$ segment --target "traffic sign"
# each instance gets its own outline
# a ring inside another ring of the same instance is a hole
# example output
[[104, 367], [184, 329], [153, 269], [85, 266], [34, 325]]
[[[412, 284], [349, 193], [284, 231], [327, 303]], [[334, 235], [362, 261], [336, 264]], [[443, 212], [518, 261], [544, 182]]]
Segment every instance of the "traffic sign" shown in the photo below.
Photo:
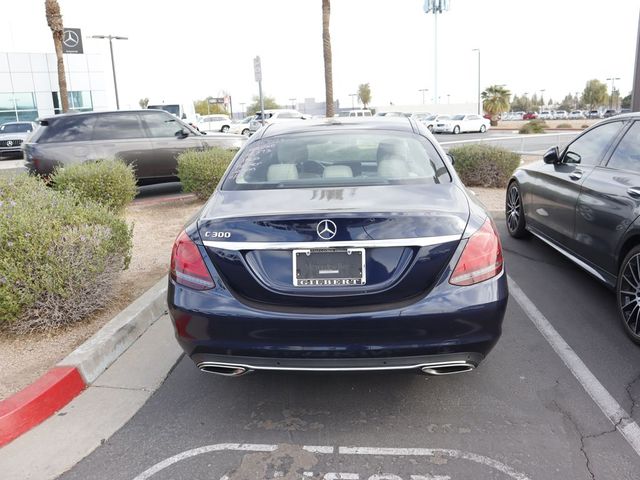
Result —
[[259, 56], [254, 57], [254, 73], [255, 81], [257, 82], [261, 82], [262, 78], [261, 65], [261, 60]]

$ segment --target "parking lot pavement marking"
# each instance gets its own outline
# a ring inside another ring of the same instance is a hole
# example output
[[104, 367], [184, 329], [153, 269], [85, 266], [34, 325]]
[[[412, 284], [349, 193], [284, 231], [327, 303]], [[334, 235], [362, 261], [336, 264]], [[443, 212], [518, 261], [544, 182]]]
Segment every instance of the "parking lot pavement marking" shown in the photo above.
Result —
[[[387, 448], [344, 446], [335, 448], [331, 446], [303, 446], [302, 449], [312, 453], [332, 454], [337, 451], [338, 455], [347, 455], [356, 456], [361, 455], [401, 457], [448, 457], [452, 459], [471, 461], [502, 473], [515, 480], [532, 480], [528, 476], [494, 459], [478, 454], [452, 449], [430, 448]], [[161, 461], [154, 465], [137, 476], [132, 480], [145, 480], [179, 462], [205, 453], [231, 451], [260, 452], [275, 452], [280, 446], [276, 444], [248, 444], [224, 443], [200, 447], [185, 451]], [[361, 480], [359, 473], [335, 473], [331, 472], [322, 476], [323, 480]], [[411, 480], [451, 480], [450, 475], [410, 475]], [[385, 473], [372, 475], [366, 480], [403, 480], [399, 475]], [[302, 477], [313, 477], [314, 473], [305, 471]], [[284, 476], [284, 472], [275, 472], [274, 478]], [[223, 475], [219, 480], [229, 480], [229, 475]]]
[[529, 318], [593, 400], [639, 456], [640, 456], [640, 427], [605, 388], [575, 352], [511, 277], [508, 277], [510, 294], [512, 295]]

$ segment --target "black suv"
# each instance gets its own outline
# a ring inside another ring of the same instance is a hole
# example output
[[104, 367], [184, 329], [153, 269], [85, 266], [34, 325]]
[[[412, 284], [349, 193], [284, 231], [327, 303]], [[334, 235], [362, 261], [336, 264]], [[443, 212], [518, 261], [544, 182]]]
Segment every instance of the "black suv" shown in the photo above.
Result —
[[188, 149], [202, 150], [211, 147], [240, 148], [246, 139], [242, 135], [219, 134], [203, 135], [167, 112], [156, 110], [134, 110], [129, 111], [95, 112], [59, 115], [40, 120], [41, 126], [23, 146], [26, 165], [30, 171], [40, 174], [51, 174], [57, 166], [101, 159], [117, 157], [134, 166], [138, 179], [146, 183], [176, 180], [176, 156]]

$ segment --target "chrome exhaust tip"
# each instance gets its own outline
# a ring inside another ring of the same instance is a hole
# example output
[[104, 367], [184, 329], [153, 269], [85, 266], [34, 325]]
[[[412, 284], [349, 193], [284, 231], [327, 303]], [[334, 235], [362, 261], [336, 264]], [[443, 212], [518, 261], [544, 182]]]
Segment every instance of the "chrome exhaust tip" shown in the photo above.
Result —
[[446, 363], [435, 365], [426, 365], [420, 368], [422, 372], [428, 375], [437, 376], [449, 375], [454, 374], [468, 372], [474, 370], [476, 367], [476, 365], [465, 361], [457, 362]]
[[211, 363], [202, 363], [197, 366], [202, 372], [214, 374], [223, 376], [232, 377], [238, 377], [250, 372], [252, 371], [247, 368], [240, 366], [227, 365]]

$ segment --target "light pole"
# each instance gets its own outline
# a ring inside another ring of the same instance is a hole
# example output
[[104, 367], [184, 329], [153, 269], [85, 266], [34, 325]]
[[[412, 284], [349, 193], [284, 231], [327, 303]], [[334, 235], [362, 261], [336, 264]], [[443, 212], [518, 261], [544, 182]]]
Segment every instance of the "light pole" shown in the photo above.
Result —
[[246, 115], [244, 114], [246, 113], [244, 107], [246, 103], [242, 103], [242, 102], [240, 103], [242, 115], [243, 119]]
[[354, 102], [356, 97], [358, 97], [358, 94], [356, 93], [352, 93], [348, 95], [351, 97], [352, 105], [352, 109], [356, 108], [355, 107]]
[[121, 36], [105, 35], [94, 35], [90, 38], [99, 39], [108, 39], [109, 41], [110, 52], [112, 69], [114, 84], [115, 95], [116, 103], [116, 108], [118, 111], [120, 107], [119, 102], [118, 92], [114, 59], [112, 40], [128, 40], [128, 37]]
[[543, 96], [546, 89], [540, 89], [540, 100], [541, 106], [540, 111], [542, 111], [543, 110], [545, 106], [544, 105], [544, 98]]
[[476, 49], [472, 49], [472, 51], [476, 51], [478, 54], [478, 72], [477, 91], [478, 111], [478, 115], [481, 115], [482, 106], [481, 101], [481, 52], [479, 48], [474, 48]]
[[289, 98], [290, 103], [291, 101], [292, 109], [296, 110], [295, 109], [295, 103], [297, 99], [295, 98]]
[[419, 92], [422, 92], [422, 103], [424, 106], [425, 102], [425, 93], [429, 91], [429, 89], [425, 88], [421, 89], [418, 89]]
[[611, 94], [609, 100], [609, 108], [612, 109], [612, 104], [614, 89], [615, 88], [614, 85], [616, 80], [620, 80], [620, 77], [611, 77], [606, 79], [607, 81], [611, 81]]
[[438, 14], [441, 14], [449, 9], [449, 0], [425, 0], [423, 10], [424, 8], [425, 13], [434, 13], [434, 98], [437, 102], [439, 98], [437, 93], [438, 67], [437, 55], [438, 51], [437, 44], [437, 40], [438, 36], [437, 31], [437, 22]]

